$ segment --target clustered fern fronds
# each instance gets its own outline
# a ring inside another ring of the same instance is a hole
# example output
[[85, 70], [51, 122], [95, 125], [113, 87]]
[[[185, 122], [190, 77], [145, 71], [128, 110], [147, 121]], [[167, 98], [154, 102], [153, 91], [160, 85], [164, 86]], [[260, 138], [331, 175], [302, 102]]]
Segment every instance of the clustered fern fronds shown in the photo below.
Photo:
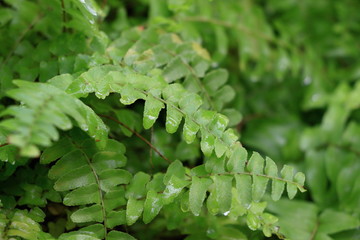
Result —
[[[275, 162], [255, 152], [249, 157], [235, 130], [228, 127], [230, 121], [232, 126], [240, 114], [234, 109], [225, 107], [235, 96], [235, 91], [230, 85], [226, 85], [229, 75], [225, 69], [218, 68], [212, 61], [210, 55], [198, 42], [184, 40], [166, 24], [155, 24], [145, 29], [137, 27], [124, 31], [120, 37], [110, 42], [108, 37], [96, 28], [96, 4], [91, 1], [60, 1], [66, 6], [55, 6], [57, 16], [71, 17], [57, 37], [67, 36], [70, 43], [78, 38], [72, 36], [71, 31], [78, 32], [80, 41], [87, 46], [76, 54], [77, 49], [60, 50], [60, 40], [50, 38], [43, 43], [50, 47], [52, 58], [56, 57], [60, 61], [55, 63], [57, 70], [55, 74], [41, 74], [38, 82], [15, 80], [6, 92], [7, 98], [17, 102], [2, 111], [0, 159], [4, 161], [5, 177], [10, 181], [14, 172], [36, 161], [46, 165], [46, 186], [38, 187], [39, 176], [23, 178], [18, 190], [0, 196], [2, 207], [0, 211], [0, 240], [15, 237], [26, 239], [97, 240], [134, 239], [125, 228], [134, 224], [142, 217], [144, 224], [151, 224], [158, 215], [169, 221], [168, 228], [172, 228], [184, 218], [195, 219], [203, 216], [228, 217], [233, 220], [244, 219], [251, 230], [262, 230], [265, 236], [281, 235], [277, 226], [277, 217], [265, 212], [267, 203], [262, 199], [271, 181], [271, 196], [274, 201], [279, 200], [286, 188], [288, 196], [291, 200], [299, 190], [304, 193], [305, 176], [302, 172], [294, 173], [295, 168], [285, 165], [280, 172]], [[106, 125], [101, 118], [101, 111], [109, 113], [111, 118], [117, 119], [116, 111], [120, 108], [131, 119], [131, 111], [143, 114], [141, 130], [153, 129], [155, 124], [162, 127], [163, 113], [166, 133], [177, 135], [178, 129], [182, 130], [182, 140], [188, 144], [197, 143], [204, 156], [199, 164], [192, 166], [175, 159], [169, 159], [171, 163], [164, 172], [146, 172], [127, 166], [132, 160], [126, 153], [126, 148], [132, 148], [126, 137], [135, 132], [135, 127], [126, 127], [130, 134], [118, 135], [120, 126]], [[51, 225], [43, 226], [49, 202], [57, 203], [66, 209], [61, 213], [69, 217], [62, 230], [52, 236], [43, 229], [51, 229]], [[15, 199], [25, 193], [29, 199], [22, 204]], [[20, 60], [9, 55], [3, 62]], [[178, 226], [178, 230], [186, 233], [187, 227]], [[48, 37], [47, 31], [40, 28], [39, 32]], [[20, 205], [26, 205], [27, 210], [21, 210]], [[101, 109], [105, 104], [111, 110]], [[116, 98], [116, 105], [110, 102]], [[178, 219], [170, 221], [175, 215]], [[88, 43], [82, 39], [91, 39]]]

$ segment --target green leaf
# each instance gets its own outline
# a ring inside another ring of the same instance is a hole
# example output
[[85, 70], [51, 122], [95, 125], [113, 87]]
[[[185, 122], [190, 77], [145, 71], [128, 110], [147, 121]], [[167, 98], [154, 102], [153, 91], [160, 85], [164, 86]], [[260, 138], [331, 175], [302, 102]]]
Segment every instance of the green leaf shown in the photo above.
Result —
[[52, 146], [46, 149], [45, 150], [41, 155], [40, 158], [40, 162], [43, 164], [48, 164], [54, 161], [63, 156], [67, 153], [72, 151], [74, 148], [69, 138], [64, 138], [60, 140]]
[[107, 238], [109, 240], [136, 240], [135, 238], [128, 234], [123, 232], [116, 231], [112, 231], [108, 233]]
[[217, 157], [219, 158], [224, 155], [224, 154], [228, 149], [228, 147], [221, 139], [217, 138], [215, 140], [215, 152]]
[[66, 194], [63, 201], [65, 205], [69, 206], [84, 205], [88, 204], [95, 203], [99, 204], [100, 202], [99, 190], [97, 185], [95, 184], [91, 184], [74, 190]]
[[212, 189], [210, 192], [210, 194], [206, 201], [206, 205], [208, 210], [210, 214], [215, 215], [217, 215], [219, 212], [219, 202], [217, 200], [217, 195], [218, 197], [217, 191], [216, 189]]
[[252, 196], [254, 202], [256, 202], [260, 201], [265, 193], [269, 179], [265, 177], [261, 176], [253, 176]]
[[255, 152], [254, 152], [252, 156], [250, 158], [247, 167], [249, 171], [250, 172], [255, 174], [253, 177], [252, 191], [252, 195], [253, 201], [257, 202], [260, 201], [266, 190], [267, 184], [269, 179], [265, 177], [258, 175], [263, 173], [264, 165], [264, 160], [259, 153]]
[[235, 130], [233, 129], [228, 129], [223, 133], [222, 137], [223, 141], [226, 145], [233, 146], [231, 145], [235, 144], [239, 137], [238, 136]]
[[175, 175], [172, 175], [168, 183], [167, 184], [165, 189], [163, 193], [163, 202], [164, 204], [168, 204], [174, 201], [175, 198], [181, 193], [182, 189], [188, 185], [189, 185], [190, 182], [179, 178]]
[[164, 98], [167, 102], [176, 103], [180, 102], [179, 101], [183, 96], [186, 92], [186, 91], [182, 85], [178, 83], [172, 83], [174, 84], [170, 84], [163, 89], [162, 94]]
[[166, 128], [169, 133], [174, 133], [177, 129], [181, 121], [182, 117], [182, 115], [181, 110], [177, 109], [178, 104], [179, 100], [183, 97], [186, 92], [183, 86], [179, 84], [175, 83], [176, 84], [171, 84], [166, 87], [163, 91], [163, 95], [164, 99], [168, 102], [167, 107], [167, 113]]
[[135, 223], [139, 218], [143, 211], [144, 205], [144, 200], [136, 200], [135, 198], [131, 197], [128, 200], [126, 210], [126, 217], [127, 225], [131, 225]]
[[189, 144], [193, 142], [195, 140], [197, 132], [198, 132], [200, 128], [199, 125], [192, 120], [188, 117], [185, 118], [185, 123], [183, 129], [183, 134], [185, 142]]
[[147, 224], [152, 221], [155, 217], [160, 211], [163, 205], [162, 200], [162, 195], [152, 190], [149, 190], [147, 194], [146, 199], [144, 204], [144, 208], [143, 219], [144, 223]]
[[73, 170], [78, 168], [88, 163], [86, 161], [82, 152], [78, 150], [74, 150], [65, 155], [59, 160], [56, 163], [49, 171], [48, 175], [50, 179], [57, 179]]
[[[272, 187], [271, 196], [274, 201], [278, 201], [282, 195], [283, 192], [285, 187], [285, 182], [274, 179], [272, 181]], [[266, 158], [266, 161], [265, 174], [271, 177], [273, 177], [277, 178], [278, 176], [278, 169], [274, 161], [269, 158]]]
[[37, 222], [44, 222], [44, 220], [46, 216], [46, 214], [38, 207], [34, 207], [36, 208], [31, 209], [28, 215], [29, 217]]
[[[294, 172], [294, 168], [290, 166], [286, 165], [285, 165], [281, 171], [281, 174], [284, 179], [288, 181], [293, 181]], [[288, 196], [291, 200], [295, 196], [297, 192], [297, 188], [296, 185], [292, 184], [287, 184], [287, 190]]]
[[175, 176], [179, 178], [180, 179], [184, 179], [185, 177], [185, 169], [183, 165], [179, 160], [174, 160], [169, 166], [165, 175], [163, 179], [164, 184], [167, 184], [170, 180], [172, 176]]
[[96, 204], [96, 205], [91, 206], [82, 208], [74, 212], [71, 216], [71, 220], [76, 223], [93, 222], [91, 221], [102, 222], [103, 220], [102, 208], [101, 206]]
[[153, 190], [157, 192], [160, 192], [164, 190], [165, 188], [164, 182], [165, 182], [164, 178], [164, 174], [162, 173], [155, 173], [157, 174], [153, 175], [152, 180], [147, 184], [146, 189], [149, 190]]
[[263, 173], [264, 165], [264, 160], [262, 156], [259, 153], [255, 152], [254, 152], [250, 158], [248, 164], [247, 163], [247, 168], [249, 172], [257, 174], [261, 174]]
[[67, 174], [64, 175], [57, 180], [54, 185], [54, 189], [57, 191], [65, 191], [77, 188], [96, 183], [96, 180], [90, 167], [86, 165], [79, 168], [75, 169]]
[[[203, 109], [200, 109], [196, 112], [195, 117], [197, 122], [202, 126], [206, 126], [210, 124], [215, 117], [216, 116], [216, 112], [215, 111], [211, 111]], [[205, 131], [206, 128], [203, 127]]]
[[118, 211], [112, 211], [108, 213], [106, 217], [107, 219], [106, 221], [107, 227], [111, 229], [115, 227], [116, 226], [118, 226], [126, 224], [126, 212], [125, 210], [122, 210]]
[[71, 233], [66, 233], [62, 234], [59, 238], [59, 240], [101, 240], [101, 239], [94, 236], [91, 235], [93, 234], [78, 232], [69, 232]]
[[225, 155], [219, 158], [214, 154], [209, 157], [206, 158], [205, 167], [207, 172], [210, 173], [225, 173], [225, 169], [224, 167], [226, 159]]
[[113, 190], [111, 191], [106, 193], [104, 197], [104, 203], [106, 211], [110, 211], [120, 206], [122, 206], [126, 205], [127, 200], [125, 198], [125, 192], [123, 188], [118, 188], [120, 189]]
[[65, 91], [68, 87], [74, 80], [73, 76], [69, 74], [63, 74], [56, 76], [48, 80], [47, 83], [49, 83], [54, 86], [60, 89]]
[[224, 115], [217, 113], [213, 119], [209, 127], [212, 133], [219, 138], [221, 138], [227, 126], [229, 121], [227, 117]]
[[129, 105], [134, 103], [136, 100], [141, 99], [146, 99], [146, 95], [142, 92], [134, 88], [130, 85], [127, 85], [123, 87], [120, 92], [121, 96], [120, 102], [125, 105]]
[[211, 93], [212, 93], [218, 90], [221, 86], [225, 84], [227, 80], [229, 75], [227, 71], [223, 69], [218, 69], [210, 72], [206, 75], [203, 81], [206, 89]]
[[248, 240], [248, 239], [245, 234], [244, 235], [241, 231], [234, 227], [221, 227], [218, 231], [219, 237], [216, 239], [221, 240], [225, 240], [229, 239], [236, 240]]
[[222, 112], [229, 120], [229, 127], [234, 127], [240, 123], [243, 118], [243, 115], [237, 110], [230, 108], [228, 109], [226, 109], [222, 110]]
[[294, 177], [294, 182], [298, 183], [301, 187], [298, 187], [298, 188], [301, 192], [305, 192], [307, 190], [303, 187], [304, 185], [305, 179], [305, 175], [301, 172], [297, 172]]
[[202, 104], [202, 100], [200, 96], [196, 94], [192, 93], [188, 93], [188, 94], [183, 95], [179, 102], [179, 105], [180, 109], [188, 115], [190, 116], [196, 112]]
[[210, 133], [209, 133], [205, 130], [201, 129], [201, 136], [202, 136], [200, 145], [201, 147], [201, 149], [205, 156], [211, 156], [212, 153], [215, 146], [215, 136]]
[[158, 117], [160, 112], [163, 107], [164, 109], [164, 103], [162, 102], [158, 99], [153, 96], [153, 95], [150, 94], [146, 97], [144, 110], [143, 125], [145, 129], [147, 129], [151, 128], [155, 122]]
[[227, 163], [227, 167], [228, 171], [237, 173], [242, 172], [244, 172], [245, 166], [247, 159], [248, 154], [245, 148], [244, 148], [239, 144], [238, 144], [233, 148], [235, 148], [232, 152], [232, 154], [229, 159]]
[[202, 206], [206, 196], [206, 193], [209, 187], [212, 183], [212, 182], [213, 181], [208, 178], [201, 178], [194, 176], [193, 175], [189, 193], [189, 204], [191, 212], [196, 216], [200, 214]]
[[245, 206], [246, 207], [248, 207], [251, 202], [252, 198], [251, 197], [251, 183], [251, 176], [247, 175], [235, 175], [236, 184], [236, 188], [239, 195], [239, 198], [241, 202], [241, 204]]
[[243, 216], [247, 211], [247, 210], [240, 202], [239, 195], [236, 188], [232, 188], [232, 200], [231, 204], [230, 213], [228, 213], [228, 216], [232, 219], [236, 219], [240, 216]]
[[175, 133], [177, 130], [181, 122], [183, 116], [181, 112], [178, 111], [173, 105], [169, 104], [167, 104], [167, 108], [166, 123], [166, 131], [169, 133]]
[[105, 235], [104, 234], [104, 225], [102, 224], [94, 224], [87, 226], [80, 229], [78, 232], [87, 233], [97, 237], [101, 239], [103, 239]]
[[116, 186], [122, 184], [127, 184], [130, 182], [132, 175], [128, 171], [120, 169], [109, 169], [104, 171], [99, 174], [100, 180], [100, 186], [103, 191], [108, 192]]
[[26, 216], [26, 212], [18, 211], [17, 210], [14, 214], [8, 227], [7, 234], [9, 236], [18, 236], [27, 239], [37, 239], [38, 234], [41, 230], [40, 225], [30, 218]]
[[[107, 151], [100, 151], [102, 152], [98, 152], [93, 156], [91, 165], [97, 174], [101, 174], [105, 171], [114, 170], [114, 168], [120, 168], [125, 166], [127, 161], [125, 157], [123, 152]], [[114, 150], [118, 150], [118, 148], [124, 145], [112, 145], [112, 146]], [[119, 169], [115, 169], [117, 170], [121, 170]]]
[[232, 196], [232, 182], [233, 178], [232, 176], [220, 175], [214, 175], [216, 176], [212, 176], [213, 181], [214, 181], [216, 192], [216, 201], [218, 202], [219, 206], [219, 212], [223, 214], [229, 210], [231, 206]]
[[150, 175], [147, 174], [143, 172], [139, 172], [135, 174], [128, 187], [126, 193], [126, 198], [131, 198], [138, 199], [144, 197], [145, 197], [146, 191], [146, 185], [150, 180]]
[[168, 83], [174, 82], [176, 80], [185, 77], [188, 73], [189, 75], [190, 71], [189, 69], [180, 57], [175, 57], [166, 67], [164, 70], [164, 74], [163, 74], [165, 78]]
[[260, 217], [250, 212], [246, 217], [246, 221], [247, 225], [250, 229], [254, 231], [260, 228], [261, 226], [261, 222], [259, 218]]
[[[105, 146], [107, 141], [107, 135], [108, 129], [102, 121], [91, 108], [86, 105], [80, 100], [49, 84], [43, 83], [34, 83], [18, 80], [13, 82], [19, 87], [8, 92], [8, 95], [12, 98], [23, 103], [23, 107], [19, 108], [14, 106], [8, 108], [2, 115], [11, 115], [15, 117], [1, 122], [1, 124], [12, 133], [9, 137], [9, 142], [21, 148], [22, 153], [33, 157], [38, 155], [39, 151], [36, 146], [50, 146], [52, 141], [57, 141], [59, 137], [56, 127], [62, 130], [68, 130], [72, 127], [72, 123], [69, 117], [75, 120], [80, 128], [97, 141], [97, 145], [101, 148]], [[19, 124], [24, 127], [17, 127]]]
[[181, 200], [180, 204], [181, 210], [184, 212], [189, 212], [190, 208], [189, 207], [189, 191], [187, 191], [183, 194], [182, 194], [181, 198], [180, 202]]

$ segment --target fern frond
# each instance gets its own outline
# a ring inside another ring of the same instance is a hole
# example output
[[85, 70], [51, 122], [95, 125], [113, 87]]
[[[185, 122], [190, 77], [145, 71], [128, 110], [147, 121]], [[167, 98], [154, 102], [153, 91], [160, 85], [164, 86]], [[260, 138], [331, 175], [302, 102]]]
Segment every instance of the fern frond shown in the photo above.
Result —
[[[162, 72], [157, 70], [145, 75], [140, 74], [128, 68], [118, 68], [118, 71], [106, 71], [112, 66], [103, 66], [94, 68], [83, 74], [71, 84], [67, 90], [69, 94], [76, 88], [75, 94], [87, 94], [93, 92], [98, 95], [97, 89], [101, 89], [101, 95], [106, 96], [113, 92], [121, 93], [121, 102], [126, 105], [132, 104], [139, 99], [145, 100], [144, 121], [144, 128], [150, 128], [156, 120], [162, 108], [166, 107], [167, 111], [166, 124], [168, 132], [175, 133], [184, 117], [183, 135], [186, 142], [191, 144], [200, 130], [201, 136], [201, 149], [207, 157], [205, 164], [196, 168], [204, 170], [185, 177], [185, 168], [181, 165], [176, 167], [178, 171], [171, 171], [175, 164], [180, 164], [175, 161], [169, 168], [169, 172], [180, 172], [180, 175], [174, 175], [169, 178], [164, 178], [165, 188], [159, 190], [159, 192], [149, 191], [144, 202], [146, 184], [151, 178], [147, 175], [141, 175], [141, 181], [136, 179], [140, 178], [140, 174], [136, 176], [130, 185], [137, 186], [137, 194], [127, 194], [128, 201], [127, 210], [127, 224], [132, 224], [144, 213], [144, 221], [148, 222], [157, 215], [162, 206], [171, 203], [177, 198], [188, 192], [189, 208], [194, 215], [200, 215], [203, 203], [206, 199], [206, 192], [210, 192], [207, 202], [208, 210], [214, 214], [220, 213], [224, 214], [232, 209], [244, 208], [250, 225], [254, 230], [264, 225], [262, 216], [263, 212], [256, 209], [265, 192], [268, 182], [272, 180], [272, 196], [274, 200], [278, 200], [282, 194], [286, 185], [289, 198], [293, 198], [298, 189], [304, 191], [304, 177], [303, 173], [297, 173], [294, 178], [293, 168], [285, 165], [279, 177], [277, 165], [267, 157], [265, 167], [265, 161], [258, 153], [254, 153], [248, 161], [247, 152], [238, 141], [238, 137], [231, 129], [227, 129], [228, 119], [224, 115], [211, 111], [202, 108], [203, 104], [200, 96], [187, 90], [177, 83], [168, 84], [162, 77]], [[231, 204], [241, 203], [236, 207]], [[233, 201], [233, 193], [237, 195]]]
[[[226, 70], [222, 69], [218, 69], [209, 71], [211, 63], [211, 59], [207, 50], [201, 47], [197, 42], [191, 41], [183, 41], [178, 35], [164, 31], [158, 27], [152, 27], [142, 32], [138, 29], [132, 31], [134, 38], [129, 38], [129, 33], [127, 32], [119, 39], [114, 42], [109, 48], [109, 52], [117, 49], [118, 53], [127, 50], [123, 60], [125, 64], [141, 74], [145, 74], [155, 68], [160, 68], [164, 70], [163, 77], [169, 83], [181, 81], [188, 90], [198, 94], [204, 98], [204, 107], [212, 110], [221, 111], [226, 103], [230, 102], [234, 98], [235, 94], [234, 90], [229, 85], [225, 85], [228, 79], [228, 74]], [[111, 54], [113, 60], [116, 64], [119, 58]], [[118, 41], [122, 43], [119, 47]]]
[[55, 240], [50, 234], [43, 232], [41, 227], [38, 222], [43, 222], [45, 214], [38, 208], [34, 208], [30, 213], [25, 210], [18, 210], [12, 211], [4, 209], [0, 209], [0, 239], [20, 238], [25, 240], [46, 239], [51, 240]]
[[2, 121], [0, 125], [12, 133], [8, 137], [10, 143], [21, 148], [22, 155], [27, 156], [34, 157], [39, 155], [39, 149], [35, 146], [50, 146], [51, 142], [59, 139], [59, 135], [57, 128], [64, 130], [69, 130], [74, 125], [69, 117], [75, 120], [79, 127], [97, 141], [99, 146], [105, 146], [107, 139], [107, 129], [102, 121], [93, 111], [93, 110], [84, 104], [78, 99], [67, 94], [63, 91], [49, 84], [43, 83], [33, 83], [18, 80], [13, 82], [20, 88], [13, 89], [8, 92], [8, 96], [22, 103], [22, 106], [11, 106], [1, 113], [2, 116], [9, 115], [15, 117]]
[[[83, 89], [83, 94], [87, 94], [93, 91], [97, 94], [96, 89], [105, 89], [104, 85], [106, 85], [107, 92], [100, 92], [104, 95], [108, 95], [112, 92], [117, 92], [121, 94], [121, 102], [126, 105], [132, 104], [139, 99], [145, 100], [144, 121], [144, 127], [148, 128], [152, 126], [157, 118], [160, 111], [165, 104], [167, 111], [167, 128], [171, 134], [178, 128], [182, 118], [186, 118], [183, 129], [184, 138], [187, 143], [191, 143], [200, 129], [201, 135], [201, 146], [202, 150], [206, 156], [211, 156], [212, 152], [215, 151], [215, 159], [220, 158], [225, 154], [223, 168], [226, 164], [229, 169], [241, 172], [244, 171], [245, 162], [247, 161], [245, 151], [237, 140], [238, 138], [231, 129], [227, 129], [228, 119], [224, 115], [211, 111], [202, 109], [202, 101], [198, 94], [188, 92], [179, 84], [175, 83], [171, 84], [167, 84], [160, 75], [148, 76], [139, 74], [127, 68], [122, 69], [119, 71], [109, 71], [106, 75], [104, 69], [111, 69], [110, 65], [101, 67], [96, 67], [83, 74], [70, 85], [67, 91], [71, 93], [74, 89], [78, 89], [76, 93]], [[248, 170], [253, 173], [256, 180], [261, 182], [262, 176], [274, 179], [280, 179], [304, 191], [302, 185], [292, 181], [293, 176], [291, 174], [288, 167], [284, 168], [283, 178], [277, 177], [277, 169], [275, 163], [269, 158], [265, 174], [263, 171], [264, 160], [259, 154], [255, 153], [249, 161]], [[288, 186], [289, 197], [293, 197], [293, 189]], [[103, 74], [101, 78], [96, 78], [92, 75], [98, 75], [99, 70]], [[301, 180], [300, 174], [295, 179]], [[256, 165], [258, 168], [251, 168]], [[259, 195], [263, 195], [260, 190]]]
[[126, 165], [125, 147], [120, 143], [113, 140], [109, 140], [105, 148], [94, 153], [94, 150], [86, 151], [86, 149], [92, 149], [93, 141], [88, 139], [68, 153], [61, 157], [49, 171], [49, 178], [55, 179], [54, 190], [62, 192], [67, 192], [63, 200], [64, 204], [68, 206], [79, 206], [79, 209], [72, 213], [71, 218], [74, 223], [85, 223], [94, 222], [101, 223], [93, 226], [94, 229], [102, 228], [102, 231], [88, 230], [82, 230], [68, 234], [64, 234], [60, 239], [66, 239], [71, 236], [75, 236], [79, 237], [88, 234], [90, 239], [103, 239], [107, 234], [107, 228], [112, 228], [119, 225], [125, 224], [125, 210], [120, 209], [126, 204], [124, 188], [121, 185], [129, 183], [132, 176], [127, 170], [120, 169]]

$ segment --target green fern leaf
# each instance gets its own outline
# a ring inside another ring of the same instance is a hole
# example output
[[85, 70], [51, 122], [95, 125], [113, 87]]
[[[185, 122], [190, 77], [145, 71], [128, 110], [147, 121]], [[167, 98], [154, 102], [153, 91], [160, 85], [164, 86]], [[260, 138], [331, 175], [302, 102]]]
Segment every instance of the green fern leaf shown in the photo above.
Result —
[[193, 175], [189, 193], [189, 206], [192, 213], [196, 216], [200, 214], [202, 206], [206, 196], [206, 193], [209, 187], [212, 183], [211, 179], [205, 178], [201, 178], [194, 176]]
[[[293, 181], [294, 172], [294, 168], [290, 166], [285, 165], [281, 171], [281, 174], [284, 179], [288, 181]], [[288, 196], [291, 200], [296, 194], [297, 190], [297, 186], [292, 184], [287, 184], [287, 190]]]
[[216, 191], [216, 196], [215, 198], [219, 206], [219, 212], [223, 214], [229, 211], [231, 206], [232, 196], [232, 186], [233, 176], [220, 175], [216, 175], [211, 178], [213, 179]]
[[[94, 144], [88, 140], [83, 140], [80, 145], [76, 145], [77, 149], [63, 156], [49, 171], [49, 177], [56, 180], [54, 188], [60, 191], [69, 191], [64, 198], [64, 204], [70, 206], [80, 206], [79, 209], [71, 214], [72, 221], [77, 223], [96, 222], [104, 223], [113, 227], [117, 224], [125, 224], [125, 212], [120, 212], [115, 209], [126, 205], [125, 193], [124, 189], [121, 185], [130, 183], [132, 176], [129, 172], [119, 168], [125, 166], [126, 162], [124, 145], [113, 140], [109, 140], [107, 146], [102, 150], [94, 150]], [[101, 239], [101, 236], [95, 236], [86, 234], [80, 231], [70, 236], [76, 239], [82, 237], [97, 238]], [[106, 227], [102, 225], [103, 232], [106, 232]], [[118, 216], [123, 216], [123, 222]]]
[[190, 93], [183, 95], [179, 102], [179, 106], [181, 110], [187, 114], [189, 116], [190, 116], [195, 113], [202, 104], [202, 100], [200, 96], [196, 94]]
[[150, 175], [147, 174], [143, 172], [139, 172], [135, 174], [128, 187], [126, 193], [126, 198], [132, 198], [137, 199], [145, 197], [146, 193], [146, 185], [150, 180]]
[[149, 190], [147, 193], [147, 194], [144, 205], [143, 220], [145, 224], [146, 224], [152, 221], [160, 211], [163, 205], [162, 195], [160, 194], [159, 194], [153, 190]]
[[236, 144], [234, 147], [234, 149], [227, 163], [227, 169], [232, 172], [238, 173], [240, 172], [244, 172], [246, 161], [247, 163], [247, 158], [248, 154], [246, 150], [240, 144]]
[[179, 178], [175, 175], [173, 175], [168, 182], [164, 191], [163, 196], [163, 202], [164, 204], [168, 204], [174, 201], [175, 198], [181, 193], [182, 189], [188, 185], [189, 185], [190, 182]]
[[126, 213], [126, 217], [127, 225], [131, 225], [135, 223], [139, 218], [141, 215], [143, 211], [144, 205], [144, 200], [138, 200], [132, 197], [130, 197], [127, 202]]
[[136, 240], [135, 238], [128, 234], [123, 232], [116, 231], [112, 231], [108, 233], [107, 238], [109, 240]]
[[125, 105], [133, 104], [136, 100], [141, 99], [146, 99], [146, 95], [143, 93], [136, 90], [136, 89], [129, 85], [124, 86], [126, 87], [121, 88], [120, 94], [121, 92], [121, 97], [120, 101]]
[[[271, 196], [274, 201], [278, 201], [283, 193], [285, 186], [285, 182], [281, 181], [272, 181], [272, 187]], [[269, 158], [266, 159], [266, 163], [265, 174], [267, 174], [269, 176], [277, 178], [278, 176], [278, 169], [274, 161]]]
[[248, 207], [251, 202], [252, 197], [251, 196], [251, 176], [245, 175], [235, 175], [236, 184], [236, 188], [239, 195], [239, 198], [242, 204], [246, 207]]
[[201, 133], [202, 138], [201, 141], [201, 149], [205, 156], [209, 156], [212, 154], [213, 150], [215, 147], [215, 136], [211, 134], [205, 130], [202, 130]]
[[173, 175], [174, 175], [180, 179], [185, 179], [185, 172], [186, 170], [182, 163], [178, 160], [174, 160], [168, 167], [166, 173], [163, 178], [164, 185], [165, 184], [169, 184], [168, 183]]
[[119, 189], [112, 190], [106, 193], [104, 198], [105, 210], [109, 212], [110, 211], [118, 207], [127, 205], [126, 204], [125, 191], [123, 188], [119, 188]]
[[227, 71], [223, 69], [218, 69], [210, 72], [206, 75], [203, 81], [205, 86], [209, 92], [215, 92], [223, 85], [227, 82], [228, 76], [229, 75]]
[[216, 188], [212, 188], [210, 191], [209, 197], [207, 198], [206, 203], [207, 210], [208, 210], [210, 214], [215, 215], [217, 215], [218, 214], [220, 210], [219, 209], [219, 202], [217, 200], [218, 193]]
[[61, 235], [58, 239], [59, 240], [101, 240], [101, 238], [99, 238], [90, 233], [84, 232], [73, 232], [69, 233], [65, 233]]
[[[0, 125], [12, 132], [9, 137], [9, 141], [15, 145], [20, 147], [23, 155], [33, 157], [39, 155], [39, 151], [35, 145], [49, 146], [51, 142], [58, 140], [59, 136], [56, 127], [62, 130], [67, 130], [71, 128], [72, 124], [68, 116], [72, 117], [76, 121], [80, 128], [89, 134], [93, 138], [97, 140], [100, 147], [105, 147], [107, 139], [107, 129], [101, 120], [93, 111], [93, 110], [84, 104], [79, 100], [67, 94], [61, 90], [49, 84], [41, 83], [32, 83], [18, 80], [14, 82], [19, 88], [11, 90], [7, 93], [10, 97], [24, 104], [24, 107], [12, 107], [3, 112], [2, 115], [11, 115], [15, 117], [1, 122]], [[18, 128], [19, 124], [24, 127]]]
[[110, 211], [107, 215], [106, 226], [111, 229], [117, 226], [125, 225], [126, 223], [126, 210], [121, 210], [119, 211]]
[[99, 205], [96, 204], [89, 207], [84, 207], [74, 212], [71, 216], [71, 220], [76, 223], [96, 222], [103, 222], [104, 218], [103, 220], [102, 207]]
[[63, 200], [64, 204], [68, 206], [73, 206], [91, 204], [93, 203], [98, 204], [100, 203], [100, 198], [98, 192], [98, 188], [95, 184], [91, 184], [86, 186], [78, 188], [66, 194]]
[[184, 64], [182, 59], [179, 57], [172, 59], [164, 70], [164, 76], [167, 82], [171, 83], [178, 79], [185, 77], [186, 75], [190, 73], [190, 71], [188, 67]]
[[185, 142], [189, 144], [193, 142], [195, 140], [197, 132], [198, 132], [200, 128], [199, 125], [194, 122], [190, 117], [186, 117], [185, 119], [185, 123], [183, 129], [183, 135]]
[[[148, 94], [145, 100], [144, 114], [143, 121], [143, 125], [145, 129], [148, 129], [152, 127], [158, 117], [160, 112], [163, 107], [164, 109], [164, 103], [157, 99], [160, 97], [161, 92], [159, 91], [152, 91], [152, 94]], [[153, 97], [156, 96], [157, 98]]]

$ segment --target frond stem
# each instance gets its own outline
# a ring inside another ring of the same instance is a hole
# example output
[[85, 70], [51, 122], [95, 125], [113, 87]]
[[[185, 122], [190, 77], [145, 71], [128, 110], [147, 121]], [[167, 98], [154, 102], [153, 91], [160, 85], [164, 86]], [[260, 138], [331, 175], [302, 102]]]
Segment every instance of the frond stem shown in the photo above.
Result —
[[172, 162], [165, 156], [150, 142], [140, 134], [135, 131], [125, 124], [117, 119], [107, 115], [99, 114], [98, 115], [104, 118], [106, 118], [115, 122], [126, 128], [126, 129], [130, 131], [136, 136], [144, 142], [152, 149], [162, 158], [167, 162], [170, 163]]
[[85, 157], [95, 177], [97, 183], [99, 194], [100, 199], [101, 203], [101, 206], [104, 223], [104, 228], [105, 240], [107, 239], [107, 223], [106, 216], [105, 205], [103, 197], [103, 194], [100, 185], [100, 180], [94, 168], [93, 167], [89, 158], [84, 151], [80, 148], [80, 150]]
[[[296, 182], [277, 177], [267, 175], [248, 172], [225, 172], [221, 173], [210, 173], [206, 175], [200, 176], [197, 177], [208, 177], [217, 175], [221, 176], [222, 175], [235, 175], [237, 174], [242, 175], [257, 176], [266, 178], [270, 179], [274, 181], [280, 181], [284, 182], [288, 184], [296, 185], [297, 187], [303, 191], [306, 191], [305, 187], [301, 185]], [[190, 174], [189, 176], [188, 174], [187, 176], [191, 178]]]

